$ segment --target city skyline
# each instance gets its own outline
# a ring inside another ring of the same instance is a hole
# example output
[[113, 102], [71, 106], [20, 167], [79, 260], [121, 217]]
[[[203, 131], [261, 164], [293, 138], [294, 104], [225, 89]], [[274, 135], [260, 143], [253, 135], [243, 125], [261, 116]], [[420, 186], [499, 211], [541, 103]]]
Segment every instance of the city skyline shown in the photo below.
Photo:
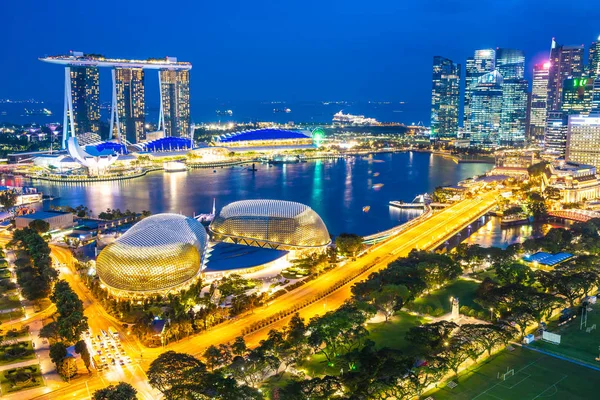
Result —
[[[400, 101], [415, 105], [413, 114], [402, 119], [426, 120], [429, 113], [429, 80], [432, 56], [441, 55], [462, 64], [475, 48], [522, 48], [526, 57], [525, 76], [530, 81], [533, 65], [549, 53], [549, 39], [554, 36], [563, 44], [589, 44], [598, 37], [598, 28], [581, 22], [574, 16], [587, 15], [592, 22], [596, 10], [583, 4], [575, 9], [558, 12], [552, 2], [523, 5], [514, 3], [506, 4], [502, 10], [494, 10], [493, 5], [444, 5], [432, 1], [430, 5], [384, 4], [366, 7], [357, 3], [345, 3], [343, 8], [309, 3], [303, 9], [297, 5], [267, 5], [264, 15], [242, 4], [231, 7], [229, 12], [217, 5], [181, 5], [189, 11], [189, 23], [178, 24], [183, 30], [178, 36], [148, 30], [144, 39], [135, 42], [109, 40], [113, 32], [123, 38], [140, 28], [141, 21], [131, 26], [121, 23], [108, 7], [102, 6], [92, 16], [84, 5], [77, 4], [67, 9], [64, 3], [59, 2], [33, 11], [51, 19], [61, 15], [91, 26], [96, 18], [105, 21], [100, 27], [71, 34], [60, 23], [47, 32], [47, 40], [36, 41], [33, 34], [25, 33], [22, 38], [10, 42], [3, 53], [10, 54], [12, 62], [0, 67], [3, 75], [15, 77], [14, 82], [7, 82], [0, 91], [1, 98], [37, 98], [51, 103], [60, 89], [57, 74], [35, 61], [46, 54], [65, 53], [71, 49], [134, 58], [161, 57], [174, 54], [195, 64], [194, 80], [191, 84], [193, 114], [194, 102], [216, 98], [234, 101], [253, 100], [279, 100], [292, 102], [301, 100]], [[475, 16], [492, 11], [512, 16], [502, 27], [490, 30]], [[534, 11], [564, 19], [565, 24], [550, 26], [532, 17]], [[6, 14], [18, 16], [23, 11], [7, 3]], [[135, 10], [143, 20], [150, 18], [151, 11], [145, 9]], [[481, 34], [466, 36], [460, 27], [465, 25]], [[369, 56], [358, 57], [350, 63], [342, 54], [362, 54]], [[155, 103], [159, 93], [157, 89], [148, 93], [150, 103]], [[203, 24], [192, 23], [195, 15], [207, 15]], [[124, 4], [124, 15], [132, 15], [134, 9]], [[100, 96], [105, 100], [110, 94], [102, 86]], [[164, 19], [175, 12], [166, 9]], [[9, 30], [18, 28], [9, 21]], [[408, 63], [406, 54], [415, 54]], [[429, 13], [419, 12], [425, 5]]]

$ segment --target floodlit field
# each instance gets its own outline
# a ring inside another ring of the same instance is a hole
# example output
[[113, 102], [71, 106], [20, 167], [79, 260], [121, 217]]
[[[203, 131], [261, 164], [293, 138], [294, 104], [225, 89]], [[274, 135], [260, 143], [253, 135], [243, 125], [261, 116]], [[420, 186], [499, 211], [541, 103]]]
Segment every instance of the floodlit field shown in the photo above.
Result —
[[[458, 385], [452, 389], [447, 386], [428, 395], [435, 400], [449, 399], [480, 400], [527, 400], [542, 399], [561, 400], [594, 399], [598, 398], [598, 381], [600, 377], [600, 372], [530, 350], [518, 347], [513, 351], [504, 351], [478, 367], [474, 370], [470, 370], [459, 377]], [[511, 370], [506, 379], [502, 379], [502, 375]]]

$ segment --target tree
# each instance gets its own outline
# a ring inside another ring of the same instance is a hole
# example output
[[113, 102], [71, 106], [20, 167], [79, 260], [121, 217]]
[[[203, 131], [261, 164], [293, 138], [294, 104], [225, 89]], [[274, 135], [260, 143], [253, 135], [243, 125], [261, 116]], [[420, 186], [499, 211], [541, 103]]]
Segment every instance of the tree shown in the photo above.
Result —
[[338, 253], [345, 256], [351, 255], [356, 257], [356, 253], [360, 251], [364, 246], [362, 237], [358, 235], [354, 234], [346, 233], [341, 233], [336, 237], [335, 242]]
[[538, 192], [534, 192], [529, 194], [528, 199], [526, 205], [528, 211], [530, 215], [537, 219], [541, 218], [547, 214], [547, 207], [544, 199]]
[[60, 334], [59, 336], [57, 325], [55, 321], [52, 321], [42, 327], [39, 333], [39, 337], [50, 339], [53, 341], [58, 341], [60, 338]]
[[401, 308], [408, 296], [409, 292], [405, 286], [401, 285], [385, 285], [381, 290], [373, 293], [373, 303], [378, 311], [384, 315], [386, 323], [392, 315]]
[[240, 336], [235, 339], [235, 340], [231, 347], [233, 355], [238, 356], [242, 356], [246, 353], [247, 349], [245, 341], [243, 337], [244, 336]]
[[423, 355], [432, 353], [439, 349], [443, 344], [458, 327], [456, 323], [449, 321], [442, 320], [437, 322], [410, 328], [406, 335], [406, 341], [416, 346], [420, 350]]
[[517, 284], [526, 285], [530, 285], [535, 283], [535, 275], [531, 269], [527, 266], [523, 264], [515, 263], [508, 264], [501, 264], [496, 267], [496, 271], [497, 277], [500, 283], [504, 285]]
[[525, 306], [519, 306], [512, 310], [511, 311], [508, 320], [513, 322], [518, 327], [521, 338], [523, 340], [528, 325], [535, 321], [535, 317], [533, 313], [530, 309]]
[[288, 400], [303, 400], [307, 399], [318, 400], [327, 400], [342, 399], [346, 398], [343, 394], [343, 386], [338, 377], [327, 375], [321, 378], [317, 377], [309, 380], [295, 380], [291, 382], [282, 389], [280, 393], [280, 398]]
[[39, 219], [34, 219], [36, 220], [31, 221], [28, 226], [33, 230], [39, 233], [40, 234], [45, 233], [49, 230], [50, 226], [51, 225], [47, 222], [43, 220]]
[[57, 372], [64, 378], [70, 378], [74, 377], [77, 373], [77, 366], [75, 358], [69, 355], [68, 354], [57, 366]]
[[13, 190], [6, 190], [0, 193], [0, 204], [5, 212], [9, 210], [13, 207], [15, 206], [18, 196], [18, 194]]
[[89, 373], [90, 371], [91, 373], [90, 368], [91, 361], [90, 358], [90, 354], [86, 344], [84, 340], [79, 340], [75, 345], [75, 353], [80, 354], [83, 361]]
[[150, 385], [163, 393], [169, 399], [168, 393], [173, 387], [193, 385], [206, 371], [206, 367], [201, 361], [190, 355], [173, 351], [169, 351], [162, 354], [152, 362], [147, 373]]
[[66, 281], [60, 280], [55, 285], [54, 290], [50, 298], [56, 305], [58, 316], [56, 321], [58, 334], [68, 342], [74, 342], [78, 340], [83, 332], [89, 328], [86, 317], [83, 311], [83, 304], [77, 295]]
[[67, 348], [64, 343], [60, 342], [58, 342], [50, 345], [49, 352], [50, 357], [53, 363], [58, 367], [58, 366], [61, 362], [67, 355]]
[[104, 389], [100, 389], [94, 392], [93, 396], [93, 400], [133, 400], [137, 399], [137, 391], [131, 384], [124, 382], [120, 382], [116, 385], [110, 385]]
[[453, 371], [457, 380], [458, 380], [458, 370], [460, 367], [471, 355], [468, 350], [470, 339], [461, 335], [452, 336], [449, 341], [444, 343], [440, 351], [437, 355], [441, 363]]

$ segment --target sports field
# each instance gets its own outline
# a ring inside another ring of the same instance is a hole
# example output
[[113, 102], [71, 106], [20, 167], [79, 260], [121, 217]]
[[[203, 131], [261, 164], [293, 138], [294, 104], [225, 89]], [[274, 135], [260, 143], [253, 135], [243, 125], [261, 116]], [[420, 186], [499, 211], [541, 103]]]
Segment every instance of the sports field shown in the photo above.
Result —
[[[511, 352], [506, 350], [475, 369], [461, 375], [455, 387], [451, 389], [447, 386], [428, 395], [435, 400], [449, 399], [480, 400], [528, 400], [541, 399], [560, 400], [595, 399], [599, 398], [598, 385], [600, 378], [600, 372], [530, 350], [517, 347]], [[509, 371], [505, 379], [501, 376]]]

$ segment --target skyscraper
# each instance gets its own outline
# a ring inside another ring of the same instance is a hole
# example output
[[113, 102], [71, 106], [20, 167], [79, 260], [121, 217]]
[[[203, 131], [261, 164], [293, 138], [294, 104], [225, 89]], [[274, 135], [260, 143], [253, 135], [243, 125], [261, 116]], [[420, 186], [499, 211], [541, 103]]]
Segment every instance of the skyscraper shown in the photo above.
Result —
[[497, 71], [493, 71], [479, 77], [476, 84], [472, 89], [470, 120], [469, 121], [471, 137], [472, 144], [488, 146], [496, 142], [500, 131], [501, 124], [503, 93], [503, 79], [501, 74]]
[[483, 49], [481, 50], [476, 50], [473, 57], [467, 58], [466, 68], [465, 87], [464, 110], [464, 116], [463, 120], [464, 126], [464, 131], [467, 133], [471, 132], [471, 128], [470, 124], [471, 118], [471, 100], [473, 91], [478, 82], [478, 78], [485, 74], [494, 70], [495, 66], [495, 50], [491, 49]]
[[564, 156], [566, 151], [567, 131], [568, 122], [567, 117], [562, 111], [550, 111], [547, 115], [547, 124], [544, 137], [544, 151], [560, 156]]
[[165, 69], [160, 71], [159, 77], [161, 84], [161, 120], [158, 125], [163, 127], [166, 136], [185, 137], [189, 136], [190, 124], [190, 101], [189, 70], [175, 70]]
[[100, 115], [99, 92], [99, 73], [97, 67], [70, 66], [70, 82], [74, 123], [74, 134], [77, 136], [89, 132], [98, 133], [99, 129]]
[[568, 120], [567, 146], [566, 153], [566, 160], [572, 162], [591, 165], [596, 167], [600, 167], [600, 117], [586, 117], [574, 115], [571, 115]]
[[131, 143], [136, 143], [145, 140], [145, 133], [144, 129], [145, 119], [144, 81], [144, 70], [140, 68], [114, 68], [115, 83], [118, 123], [118, 128], [121, 139], [125, 139]]
[[533, 72], [533, 78], [531, 95], [528, 133], [531, 138], [543, 138], [545, 128], [546, 127], [548, 88], [548, 80], [550, 63], [547, 62], [542, 64], [535, 64]]
[[588, 76], [592, 78], [597, 78], [600, 74], [600, 35], [596, 41], [592, 42], [592, 43], [589, 49], [588, 66]]
[[507, 143], [512, 143], [525, 140], [528, 97], [528, 82], [524, 79], [525, 59], [523, 52], [521, 50], [500, 48], [496, 50], [496, 59], [495, 63], [496, 69], [503, 78], [502, 89], [503, 95], [500, 134], [500, 141]]
[[548, 111], [553, 111], [561, 109], [563, 85], [565, 79], [572, 77], [581, 77], [584, 71], [583, 65], [584, 49], [584, 45], [572, 46], [564, 46], [556, 44], [553, 38], [551, 50], [549, 75], [548, 90]]
[[432, 90], [431, 117], [431, 126], [432, 134], [439, 137], [448, 136], [456, 136], [458, 131], [458, 119], [460, 92], [460, 84], [461, 66], [444, 57], [434, 56], [433, 61]]
[[593, 102], [594, 79], [585, 77], [580, 78], [568, 78], [563, 83], [563, 90], [562, 111], [567, 115], [575, 115], [588, 116], [592, 112]]

